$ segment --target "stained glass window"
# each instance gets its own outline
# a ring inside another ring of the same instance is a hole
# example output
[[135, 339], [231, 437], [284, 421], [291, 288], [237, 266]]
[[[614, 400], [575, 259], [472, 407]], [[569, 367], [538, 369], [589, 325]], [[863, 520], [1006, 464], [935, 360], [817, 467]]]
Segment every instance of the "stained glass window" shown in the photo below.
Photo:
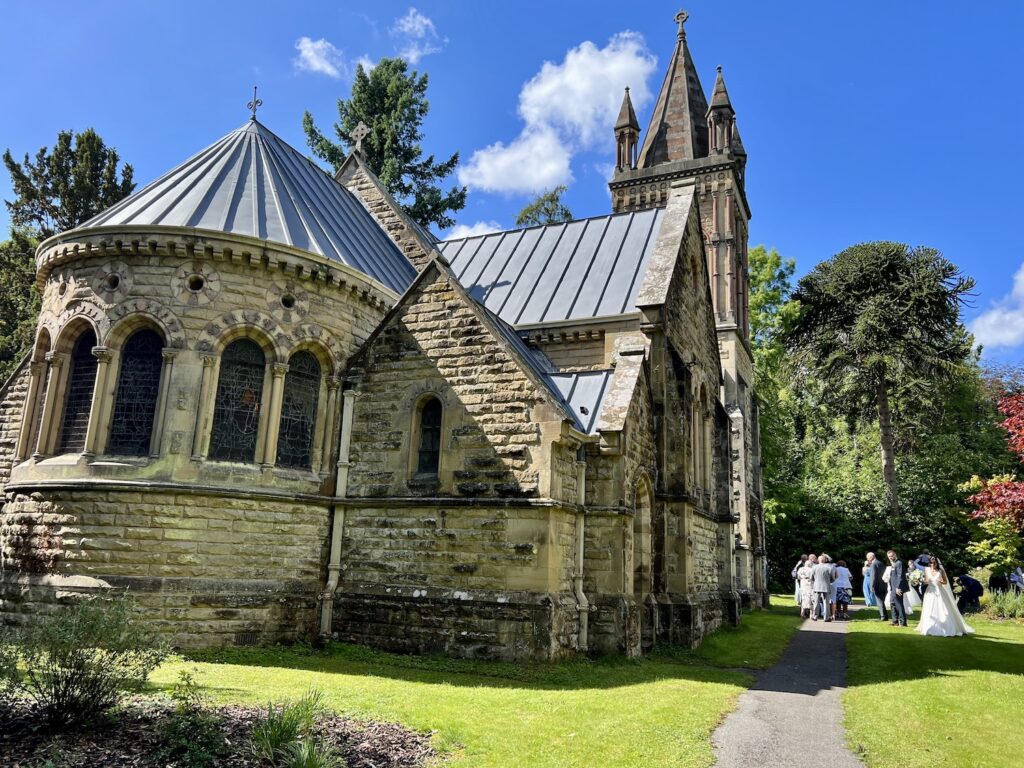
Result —
[[58, 449], [58, 453], [75, 453], [84, 450], [98, 363], [91, 351], [96, 344], [96, 334], [90, 329], [83, 332], [75, 343], [72, 351], [62, 426]]
[[228, 345], [222, 353], [208, 457], [215, 460], [245, 462], [254, 462], [265, 370], [265, 357], [260, 345], [249, 339], [239, 339]]
[[289, 361], [289, 369], [285, 377], [277, 452], [277, 464], [284, 467], [311, 468], [311, 455], [316, 418], [321, 374], [321, 368], [315, 356], [305, 350], [294, 354]]
[[133, 334], [125, 344], [121, 354], [120, 369], [107, 452], [116, 455], [144, 456], [148, 454], [152, 435], [162, 367], [162, 355], [163, 341], [159, 334], [149, 329], [143, 329]]
[[422, 406], [420, 422], [420, 436], [417, 469], [418, 474], [438, 475], [439, 460], [441, 441], [442, 406], [438, 398], [430, 397]]

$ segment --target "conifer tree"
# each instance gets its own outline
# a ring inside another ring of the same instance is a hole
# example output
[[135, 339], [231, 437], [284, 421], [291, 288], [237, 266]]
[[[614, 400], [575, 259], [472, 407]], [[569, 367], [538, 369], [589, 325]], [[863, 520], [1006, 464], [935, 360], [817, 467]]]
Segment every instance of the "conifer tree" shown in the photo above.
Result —
[[520, 211], [515, 220], [516, 226], [523, 227], [564, 222], [572, 220], [573, 216], [568, 207], [562, 202], [561, 197], [567, 190], [566, 185], [560, 185], [549, 191], [544, 192]]
[[452, 226], [454, 221], [450, 214], [465, 206], [466, 187], [453, 186], [447, 192], [441, 189], [440, 182], [452, 173], [457, 165], [459, 156], [457, 152], [439, 163], [432, 154], [423, 158], [421, 125], [430, 108], [426, 96], [429, 76], [409, 70], [407, 62], [400, 58], [383, 58], [368, 73], [361, 64], [357, 66], [350, 98], [337, 100], [339, 119], [334, 125], [335, 141], [324, 135], [316, 126], [310, 112], [304, 113], [303, 124], [308, 144], [315, 156], [331, 164], [337, 173], [346, 158], [347, 151], [355, 145], [352, 133], [361, 121], [369, 128], [369, 133], [361, 142], [362, 157], [408, 214], [424, 227], [433, 224], [442, 230]]

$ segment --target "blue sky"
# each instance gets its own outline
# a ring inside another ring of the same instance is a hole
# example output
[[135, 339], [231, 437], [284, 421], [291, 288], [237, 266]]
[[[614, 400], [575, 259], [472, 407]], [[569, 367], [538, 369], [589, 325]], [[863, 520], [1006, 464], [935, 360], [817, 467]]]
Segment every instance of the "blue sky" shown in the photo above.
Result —
[[[431, 77], [425, 147], [439, 156], [461, 151], [460, 177], [471, 189], [460, 225], [509, 227], [536, 184], [569, 183], [567, 202], [578, 217], [610, 210], [605, 180], [613, 156], [612, 125], [624, 85], [630, 84], [644, 128], [674, 41], [675, 2], [609, 2], [317, 2], [53, 2], [5, 3], [0, 20], [0, 146], [20, 155], [52, 143], [59, 129], [93, 127], [134, 165], [138, 183], [145, 183], [244, 122], [253, 84], [260, 85], [261, 121], [302, 151], [301, 116], [309, 108], [322, 128], [331, 127], [337, 97], [348, 95], [355, 62], [402, 54]], [[1024, 29], [1024, 3], [1014, 0], [965, 4], [949, 2], [703, 2], [689, 2], [688, 41], [706, 91], [721, 63], [748, 154], [748, 193], [753, 211], [750, 241], [776, 247], [803, 271], [852, 243], [882, 238], [935, 246], [979, 282], [968, 316], [993, 362], [1024, 362], [1024, 272], [1015, 224], [1020, 220], [1024, 104], [1019, 40]], [[9, 178], [0, 172], [0, 197], [10, 198]]]

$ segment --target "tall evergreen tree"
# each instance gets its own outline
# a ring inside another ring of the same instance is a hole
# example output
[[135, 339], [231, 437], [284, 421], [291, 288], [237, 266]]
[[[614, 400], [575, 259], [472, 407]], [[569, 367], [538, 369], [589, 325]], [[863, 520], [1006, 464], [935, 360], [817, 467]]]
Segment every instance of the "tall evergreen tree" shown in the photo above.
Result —
[[5, 382], [32, 345], [40, 299], [35, 287], [35, 268], [34, 251], [38, 241], [23, 231], [14, 230], [9, 240], [0, 243], [0, 384]]
[[899, 510], [893, 423], [893, 394], [916, 389], [925, 398], [934, 384], [962, 371], [970, 353], [971, 339], [960, 321], [960, 308], [975, 283], [934, 249], [889, 242], [873, 242], [853, 246], [822, 263], [801, 279], [792, 297], [800, 303], [799, 316], [783, 336], [798, 368], [818, 378], [824, 384], [824, 393], [831, 401], [874, 411], [878, 423], [883, 475], [890, 512]]
[[33, 161], [26, 152], [22, 163], [16, 162], [8, 148], [2, 159], [11, 177], [15, 200], [6, 202], [14, 228], [30, 230], [42, 239], [78, 226], [131, 193], [134, 189], [132, 165], [123, 165], [118, 174], [119, 156], [115, 148], [107, 147], [99, 135], [91, 128], [79, 133], [60, 131], [52, 151], [44, 147], [37, 152]]
[[304, 113], [303, 127], [313, 154], [331, 164], [337, 173], [346, 158], [347, 149], [356, 145], [351, 133], [361, 121], [371, 130], [361, 143], [362, 155], [370, 169], [375, 173], [412, 218], [423, 226], [434, 224], [442, 230], [455, 224], [450, 214], [465, 207], [466, 187], [453, 186], [445, 193], [438, 184], [453, 172], [458, 163], [458, 152], [441, 162], [436, 162], [433, 154], [423, 158], [421, 125], [429, 110], [426, 94], [429, 76], [409, 70], [407, 62], [399, 58], [383, 58], [368, 73], [361, 64], [357, 66], [350, 99], [338, 99], [339, 121], [333, 125], [337, 143], [326, 137], [315, 125], [311, 113]]
[[573, 216], [568, 207], [562, 202], [561, 197], [567, 190], [566, 185], [560, 185], [549, 191], [544, 192], [521, 210], [515, 220], [516, 226], [523, 227], [566, 222], [572, 220]]

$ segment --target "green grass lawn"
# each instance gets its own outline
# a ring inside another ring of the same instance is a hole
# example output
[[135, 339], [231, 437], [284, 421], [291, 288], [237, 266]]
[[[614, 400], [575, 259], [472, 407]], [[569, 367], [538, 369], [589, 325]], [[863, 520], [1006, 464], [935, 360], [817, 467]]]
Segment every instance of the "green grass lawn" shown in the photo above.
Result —
[[988, 620], [974, 614], [967, 618], [978, 634], [963, 638], [922, 637], [911, 629], [900, 630], [878, 621], [875, 609], [865, 609], [852, 624], [848, 640], [848, 689], [844, 698], [848, 744], [872, 768], [963, 768], [1002, 767], [1021, 764], [1024, 746], [1024, 622]]
[[339, 644], [322, 653], [299, 649], [231, 649], [166, 664], [153, 675], [153, 683], [169, 688], [183, 668], [197, 668], [199, 681], [215, 700], [262, 704], [300, 696], [311, 685], [323, 690], [327, 706], [341, 713], [369, 719], [396, 721], [416, 729], [435, 731], [434, 744], [458, 766], [532, 767], [707, 766], [713, 762], [710, 733], [753, 678], [748, 674], [724, 667], [768, 665], [776, 659], [800, 621], [793, 610], [779, 608], [744, 615], [743, 627], [718, 632], [696, 652], [660, 652], [640, 660], [610, 658], [593, 661], [578, 660], [554, 664], [515, 664], [397, 656]]

